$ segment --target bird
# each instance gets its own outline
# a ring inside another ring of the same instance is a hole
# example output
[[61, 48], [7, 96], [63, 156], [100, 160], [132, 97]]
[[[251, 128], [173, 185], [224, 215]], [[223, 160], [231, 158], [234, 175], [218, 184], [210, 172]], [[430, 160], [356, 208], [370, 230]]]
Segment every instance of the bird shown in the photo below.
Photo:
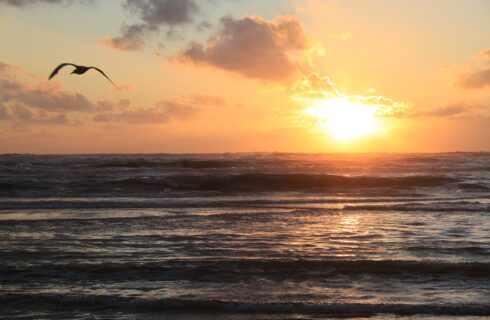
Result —
[[83, 74], [88, 71], [88, 70], [93, 69], [99, 72], [100, 73], [109, 81], [115, 86], [116, 86], [112, 80], [100, 69], [91, 65], [90, 67], [78, 65], [71, 63], [62, 63], [54, 69], [50, 75], [48, 80], [52, 79], [59, 71], [61, 69], [66, 66], [72, 66], [76, 68], [70, 73], [73, 74], [79, 74], [79, 75]]

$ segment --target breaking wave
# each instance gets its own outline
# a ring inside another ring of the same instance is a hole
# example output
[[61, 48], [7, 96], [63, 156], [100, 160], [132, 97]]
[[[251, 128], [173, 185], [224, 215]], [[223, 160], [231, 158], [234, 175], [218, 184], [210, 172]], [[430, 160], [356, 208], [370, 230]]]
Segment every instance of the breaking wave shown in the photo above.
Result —
[[208, 191], [231, 192], [257, 192], [280, 191], [336, 191], [366, 188], [391, 188], [434, 187], [448, 185], [459, 180], [446, 176], [428, 175], [387, 177], [381, 176], [351, 176], [316, 174], [279, 174], [257, 173], [246, 173], [231, 175], [179, 175], [160, 177], [143, 176], [119, 179], [101, 178], [95, 177], [91, 180], [73, 181], [58, 181], [21, 180], [1, 182], [0, 189], [4, 196], [20, 196], [24, 191], [33, 193], [57, 195], [83, 194], [87, 195], [94, 194], [112, 194], [117, 193], [122, 194], [127, 193], [134, 194], [151, 192], [180, 191]]
[[196, 312], [203, 313], [214, 313], [218, 312], [233, 313], [289, 314], [291, 313], [335, 315], [335, 316], [354, 317], [382, 314], [388, 314], [405, 316], [414, 315], [441, 315], [464, 316], [485, 316], [490, 315], [490, 304], [393, 304], [341, 303], [315, 303], [293, 302], [288, 303], [276, 302], [253, 302], [167, 298], [154, 299], [117, 296], [91, 295], [30, 294], [13, 294], [0, 297], [0, 305], [6, 304], [23, 306], [28, 305], [33, 309], [37, 305], [59, 307], [60, 305], [80, 310], [114, 309], [136, 311], [168, 311], [188, 313]]

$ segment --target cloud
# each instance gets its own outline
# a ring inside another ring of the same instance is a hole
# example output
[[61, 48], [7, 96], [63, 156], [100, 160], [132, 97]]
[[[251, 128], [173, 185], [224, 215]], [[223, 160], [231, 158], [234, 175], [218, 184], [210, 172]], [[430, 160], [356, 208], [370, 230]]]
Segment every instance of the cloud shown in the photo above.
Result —
[[93, 120], [97, 122], [122, 122], [132, 124], [165, 124], [173, 120], [186, 120], [192, 118], [200, 112], [200, 109], [192, 106], [179, 103], [170, 100], [158, 102], [155, 107], [147, 109], [133, 108], [114, 112], [100, 113], [94, 116]]
[[130, 26], [124, 24], [121, 28], [121, 36], [107, 39], [103, 39], [98, 42], [112, 48], [124, 51], [134, 51], [142, 49], [144, 47], [146, 34], [148, 29], [145, 25], [139, 24], [130, 25]]
[[92, 119], [97, 122], [120, 122], [132, 124], [165, 124], [174, 120], [183, 121], [191, 119], [203, 111], [204, 107], [226, 106], [226, 102], [222, 99], [216, 96], [199, 94], [194, 94], [186, 98], [179, 98], [163, 100], [157, 103], [154, 107], [145, 109], [136, 107], [131, 105], [130, 101], [126, 100], [121, 100], [116, 104], [105, 101], [104, 103], [99, 103], [100, 106], [106, 105], [110, 112], [102, 112], [95, 115]]
[[457, 83], [458, 86], [465, 89], [481, 89], [485, 87], [490, 86], [490, 47], [481, 51], [475, 55], [471, 64], [464, 69], [459, 76]]
[[[24, 106], [51, 112], [73, 112], [90, 113], [118, 109], [122, 108], [131, 103], [127, 100], [111, 101], [93, 101], [78, 92], [65, 90], [58, 84], [53, 81], [46, 82], [45, 78], [30, 74], [18, 67], [0, 62], [0, 101], [8, 105], [19, 104]], [[116, 91], [128, 91], [132, 90], [132, 86], [125, 84], [116, 86]]]
[[63, 90], [54, 83], [34, 83], [20, 80], [20, 78], [31, 77], [28, 73], [23, 71], [19, 68], [0, 62], [0, 95], [4, 103], [11, 103], [22, 104], [27, 106], [46, 110], [47, 111], [68, 111], [89, 112], [96, 107], [89, 99], [77, 92]]
[[40, 110], [34, 111], [32, 109], [19, 104], [16, 104], [9, 107], [7, 107], [0, 105], [0, 121], [9, 121], [15, 126], [23, 126], [31, 124], [48, 125], [56, 125], [77, 126], [82, 123], [78, 120], [73, 120], [69, 119], [67, 115], [62, 113], [53, 114], [45, 112]]
[[411, 113], [408, 113], [402, 116], [409, 117], [452, 117], [464, 115], [469, 114], [475, 111], [481, 110], [485, 110], [487, 108], [482, 104], [463, 102], [459, 102], [461, 103], [456, 103], [435, 109], [429, 110], [418, 110]]
[[194, 0], [126, 0], [122, 3], [125, 8], [139, 17], [144, 24], [148, 26], [149, 29], [157, 29], [161, 26], [173, 26], [191, 22], [194, 14], [198, 11], [198, 6]]
[[46, 81], [45, 77], [31, 74], [18, 67], [0, 62], [0, 121], [8, 121], [17, 126], [23, 126], [31, 124], [44, 125], [67, 125], [72, 126], [81, 125], [81, 121], [68, 118], [73, 114], [76, 118], [83, 114], [92, 114], [91, 119], [96, 122], [119, 122], [133, 124], [162, 124], [174, 121], [183, 121], [191, 119], [208, 107], [226, 106], [226, 101], [216, 96], [196, 93], [185, 97], [162, 100], [150, 108], [145, 108], [134, 106], [129, 99], [122, 99], [114, 101], [108, 100], [93, 101], [78, 92], [64, 90], [56, 81]]
[[459, 81], [459, 85], [464, 88], [469, 89], [478, 89], [483, 88], [490, 85], [490, 68], [482, 70], [478, 70], [463, 74]]
[[101, 100], [96, 103], [94, 108], [90, 111], [95, 112], [104, 112], [118, 110], [127, 110], [131, 108], [132, 108], [131, 103], [131, 101], [127, 99], [121, 99], [117, 101], [115, 101]]
[[376, 116], [381, 117], [398, 117], [405, 114], [409, 108], [408, 103], [396, 101], [390, 98], [380, 95], [371, 95], [367, 96], [361, 95], [351, 95], [347, 94], [337, 87], [333, 81], [329, 77], [321, 75], [317, 73], [312, 73], [304, 75], [295, 82], [291, 88], [293, 100], [305, 102], [309, 104], [316, 103], [331, 99], [341, 99], [348, 102], [374, 107]]
[[333, 82], [329, 77], [321, 75], [317, 73], [311, 73], [306, 75], [303, 75], [301, 79], [297, 80], [293, 86], [294, 98], [298, 100], [305, 99], [322, 99], [340, 95], [340, 93]]
[[9, 116], [10, 116], [8, 111], [6, 107], [1, 103], [0, 104], [0, 120], [4, 119], [4, 120], [9, 118]]
[[18, 7], [24, 7], [28, 5], [31, 5], [43, 3], [53, 4], [62, 3], [66, 1], [64, 0], [0, 0], [0, 4], [5, 4]]
[[46, 79], [29, 73], [18, 67], [6, 63], [0, 62], [0, 121], [8, 121], [13, 125], [17, 127], [31, 125], [61, 125], [74, 126], [82, 124], [79, 120], [72, 120], [65, 114], [70, 112], [83, 113], [88, 113], [106, 110], [112, 110], [124, 105], [122, 100], [117, 102], [103, 101], [93, 102], [83, 95], [77, 92], [65, 90], [55, 82], [50, 82], [46, 83]]
[[191, 23], [195, 14], [198, 12], [198, 6], [195, 0], [124, 0], [122, 4], [126, 10], [138, 19], [137, 23], [129, 25], [123, 24], [121, 28], [121, 35], [117, 37], [101, 40], [101, 43], [113, 48], [125, 51], [133, 51], [142, 49], [144, 47], [148, 34], [160, 31], [164, 27], [168, 35], [174, 34], [173, 28], [180, 25]]
[[477, 60], [484, 59], [490, 59], [490, 48], [488, 48], [481, 50], [478, 54], [477, 52], [476, 58]]
[[13, 99], [24, 104], [32, 107], [39, 108], [50, 111], [68, 111], [89, 112], [94, 108], [94, 104], [81, 94], [76, 92], [52, 90], [41, 88], [28, 89], [27, 87], [12, 94], [7, 95], [7, 100]]
[[219, 32], [204, 45], [192, 42], [185, 48], [172, 57], [173, 61], [209, 66], [236, 73], [251, 78], [274, 81], [282, 81], [290, 78], [301, 70], [301, 64], [291, 56], [294, 52], [304, 53], [308, 48], [308, 40], [302, 24], [297, 18], [289, 16], [281, 16], [269, 21], [257, 16], [250, 16], [237, 19], [228, 16], [222, 18]]
[[101, 113], [94, 116], [93, 120], [97, 122], [123, 122], [131, 124], [163, 124], [168, 123], [171, 119], [166, 113], [156, 109], [157, 108], [152, 109], [131, 111], [110, 113]]
[[77, 0], [79, 1], [71, 0], [0, 0], [0, 4], [5, 4], [17, 7], [24, 7], [41, 4], [64, 4], [66, 5], [71, 4], [75, 2], [84, 3], [91, 3], [94, 1], [92, 0]]
[[224, 106], [228, 103], [222, 99], [218, 97], [210, 95], [200, 94], [193, 94], [190, 99], [186, 100], [192, 105], [203, 106], [203, 107], [212, 106], [216, 106], [221, 107], [219, 106]]
[[305, 75], [294, 83], [292, 87], [294, 100], [310, 102], [325, 100], [336, 98], [340, 98], [347, 101], [354, 102], [359, 104], [372, 106], [376, 107], [376, 115], [380, 117], [397, 117], [405, 113], [409, 109], [407, 103], [399, 102], [387, 97], [380, 95], [351, 95], [347, 94], [337, 87], [333, 81], [327, 76], [323, 76], [317, 73], [311, 73]]
[[426, 114], [430, 116], [438, 116], [438, 117], [442, 116], [442, 117], [459, 115], [464, 113], [473, 109], [475, 109], [474, 105], [462, 104], [454, 104], [443, 107], [430, 111]]
[[295, 6], [295, 10], [297, 14], [309, 15], [310, 16], [325, 18], [325, 16], [331, 15], [337, 13], [337, 7], [333, 1], [325, 0], [304, 0], [306, 1], [301, 1]]
[[134, 87], [132, 85], [128, 84], [121, 83], [117, 85], [116, 84], [115, 90], [119, 92], [129, 92], [134, 90]]

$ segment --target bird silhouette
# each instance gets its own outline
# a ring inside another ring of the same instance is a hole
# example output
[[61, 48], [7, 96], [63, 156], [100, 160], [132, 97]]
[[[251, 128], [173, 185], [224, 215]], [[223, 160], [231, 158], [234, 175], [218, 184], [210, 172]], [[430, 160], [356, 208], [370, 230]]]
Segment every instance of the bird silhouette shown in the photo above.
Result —
[[99, 72], [100, 73], [109, 81], [115, 86], [116, 86], [112, 80], [100, 69], [96, 67], [91, 66], [91, 67], [76, 65], [72, 63], [62, 63], [53, 70], [49, 77], [49, 80], [55, 76], [59, 71], [61, 69], [66, 66], [72, 66], [76, 68], [70, 73], [73, 74], [79, 74], [79, 75], [83, 74], [88, 71], [88, 70], [93, 69]]

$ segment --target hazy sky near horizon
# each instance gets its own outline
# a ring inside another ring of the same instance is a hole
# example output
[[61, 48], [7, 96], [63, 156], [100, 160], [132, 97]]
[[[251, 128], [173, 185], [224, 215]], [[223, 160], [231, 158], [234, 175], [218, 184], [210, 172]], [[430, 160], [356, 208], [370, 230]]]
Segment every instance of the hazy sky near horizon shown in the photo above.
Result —
[[[91, 0], [0, 0], [0, 153], [88, 153], [293, 151], [306, 152], [425, 152], [490, 150], [490, 0], [377, 0], [365, 1], [343, 0]], [[70, 75], [70, 67], [63, 68], [54, 79], [47, 81], [48, 74], [61, 62], [99, 66], [118, 84], [116, 88], [93, 70], [82, 76]]]

